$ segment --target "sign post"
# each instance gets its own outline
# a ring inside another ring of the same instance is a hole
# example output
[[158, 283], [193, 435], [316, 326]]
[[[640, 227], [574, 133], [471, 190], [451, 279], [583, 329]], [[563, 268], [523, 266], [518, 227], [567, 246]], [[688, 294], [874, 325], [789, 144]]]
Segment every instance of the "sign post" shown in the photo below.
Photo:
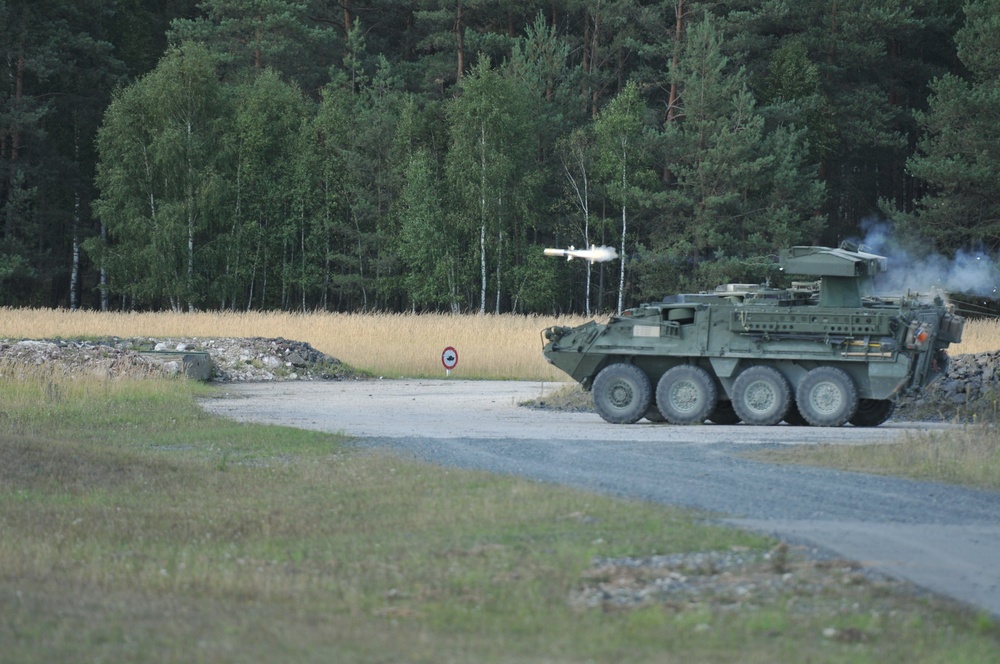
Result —
[[450, 371], [457, 366], [458, 360], [458, 355], [457, 350], [453, 347], [449, 346], [444, 349], [441, 358], [442, 363], [446, 370], [446, 376], [450, 376]]

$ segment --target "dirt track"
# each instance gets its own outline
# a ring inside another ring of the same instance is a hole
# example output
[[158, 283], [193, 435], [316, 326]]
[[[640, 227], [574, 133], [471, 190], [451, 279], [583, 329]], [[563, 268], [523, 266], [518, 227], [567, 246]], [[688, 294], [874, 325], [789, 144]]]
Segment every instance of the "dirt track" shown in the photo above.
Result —
[[391, 448], [434, 463], [517, 475], [618, 495], [708, 510], [730, 523], [770, 533], [792, 541], [808, 543], [1000, 615], [1000, 566], [996, 565], [996, 552], [1000, 550], [1000, 494], [865, 474], [767, 464], [743, 459], [738, 453], [756, 446], [814, 443], [858, 444], [875, 440], [890, 441], [911, 426], [944, 426], [890, 422], [876, 429], [730, 426], [608, 425], [595, 414], [530, 410], [516, 404], [556, 389], [561, 384], [517, 382], [441, 380], [382, 380], [370, 381], [261, 383], [224, 386], [222, 396], [205, 401], [206, 410], [237, 419], [343, 433], [364, 438], [363, 444]]

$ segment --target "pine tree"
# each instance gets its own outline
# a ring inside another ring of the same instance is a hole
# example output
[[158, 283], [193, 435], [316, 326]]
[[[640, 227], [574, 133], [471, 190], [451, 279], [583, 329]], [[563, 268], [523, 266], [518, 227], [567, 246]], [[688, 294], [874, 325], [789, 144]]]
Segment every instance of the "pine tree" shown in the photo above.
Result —
[[928, 193], [918, 200], [915, 214], [895, 213], [895, 217], [903, 229], [931, 238], [941, 251], [971, 249], [984, 245], [994, 252], [1000, 247], [1000, 200], [997, 189], [1000, 178], [1000, 134], [996, 120], [1000, 112], [1000, 59], [996, 47], [1000, 40], [1000, 6], [988, 0], [980, 0], [966, 5], [966, 23], [957, 35], [959, 57], [967, 69], [967, 76], [948, 74], [935, 80], [932, 85], [928, 111], [917, 116], [925, 135], [919, 143], [919, 151], [907, 163], [909, 172], [928, 186]]
[[822, 220], [814, 214], [821, 204], [823, 189], [807, 161], [803, 131], [780, 126], [768, 131], [749, 88], [744, 68], [733, 68], [721, 51], [721, 40], [710, 19], [689, 26], [683, 54], [670, 76], [680, 86], [679, 114], [663, 128], [666, 170], [670, 174], [661, 224], [650, 234], [651, 250], [643, 264], [643, 292], [651, 294], [709, 287], [721, 282], [759, 279], [762, 268], [780, 248], [811, 238]]
[[26, 2], [22, 0], [0, 0], [0, 143], [0, 304], [58, 304], [77, 308], [81, 290], [79, 245], [91, 229], [89, 203], [93, 196], [94, 137], [111, 90], [124, 72], [106, 36], [112, 7], [107, 0], [80, 0], [76, 2]]
[[269, 67], [280, 73], [284, 79], [295, 81], [306, 91], [317, 91], [327, 79], [327, 68], [340, 50], [343, 37], [330, 24], [309, 20], [308, 2], [291, 0], [203, 0], [199, 4], [200, 15], [192, 19], [180, 18], [173, 21], [168, 35], [172, 45], [193, 41], [205, 45], [218, 60], [224, 79], [238, 81], [249, 72], [258, 73]]
[[[817, 240], [830, 244], [855, 233], [861, 220], [877, 212], [879, 198], [893, 200], [897, 206], [909, 207], [915, 192], [905, 175], [905, 162], [918, 136], [913, 111], [925, 105], [927, 84], [934, 76], [942, 74], [954, 62], [953, 37], [955, 17], [962, 0], [925, 1], [893, 0], [798, 0], [794, 2], [738, 0], [724, 3], [699, 3], [720, 18], [724, 53], [746, 65], [749, 84], [770, 127], [779, 122], [807, 129], [811, 159], [820, 158], [819, 175], [828, 190], [822, 211], [829, 219]], [[819, 75], [812, 82], [812, 69]]]

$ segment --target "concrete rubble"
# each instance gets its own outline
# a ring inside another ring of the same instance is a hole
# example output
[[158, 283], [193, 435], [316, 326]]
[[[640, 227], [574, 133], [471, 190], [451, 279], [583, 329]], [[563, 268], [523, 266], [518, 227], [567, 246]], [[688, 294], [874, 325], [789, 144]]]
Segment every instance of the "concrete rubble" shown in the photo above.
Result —
[[205, 353], [211, 361], [210, 381], [215, 382], [249, 382], [299, 380], [337, 380], [356, 377], [357, 373], [338, 360], [315, 349], [308, 343], [277, 338], [175, 338], [147, 337], [126, 339], [116, 338], [93, 340], [0, 340], [0, 374], [5, 365], [11, 369], [46, 366], [68, 374], [87, 374], [110, 377], [123, 376], [152, 376], [177, 374], [184, 370], [182, 357]]

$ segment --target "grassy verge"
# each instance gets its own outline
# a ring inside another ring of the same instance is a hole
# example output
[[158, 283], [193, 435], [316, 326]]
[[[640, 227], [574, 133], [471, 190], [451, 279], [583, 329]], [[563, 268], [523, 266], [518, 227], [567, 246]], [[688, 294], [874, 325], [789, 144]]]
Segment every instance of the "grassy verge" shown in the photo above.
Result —
[[994, 425], [978, 424], [943, 431], [939, 430], [909, 431], [891, 444], [881, 443], [866, 445], [805, 445], [787, 449], [758, 451], [750, 454], [753, 458], [774, 462], [824, 466], [847, 470], [905, 477], [917, 479], [950, 483], [996, 491], [1000, 490], [1000, 433]]
[[[928, 404], [918, 408], [907, 408], [902, 417], [914, 426], [890, 443], [881, 442], [861, 445], [819, 444], [749, 452], [747, 456], [764, 461], [829, 467], [845, 470], [903, 477], [953, 484], [1000, 492], [1000, 432], [997, 428], [999, 396], [993, 388], [976, 401], [967, 405]], [[921, 420], [953, 422], [956, 426], [945, 429], [917, 429]]]
[[[439, 469], [357, 449], [336, 436], [274, 427], [242, 425], [207, 416], [194, 403], [207, 388], [186, 382], [63, 380], [40, 376], [0, 386], [0, 661], [355, 662], [643, 662], [648, 661], [993, 662], [1000, 637], [995, 621], [834, 566], [821, 569], [785, 561], [742, 585], [720, 578], [733, 592], [651, 600], [631, 609], [587, 608], [570, 600], [580, 589], [640, 584], [642, 573], [594, 572], [593, 558], [693, 551], [736, 551], [756, 557], [774, 544], [763, 538], [705, 524], [683, 511], [602, 497], [510, 478]], [[784, 592], [763, 592], [769, 580], [802, 574], [802, 583]]]

